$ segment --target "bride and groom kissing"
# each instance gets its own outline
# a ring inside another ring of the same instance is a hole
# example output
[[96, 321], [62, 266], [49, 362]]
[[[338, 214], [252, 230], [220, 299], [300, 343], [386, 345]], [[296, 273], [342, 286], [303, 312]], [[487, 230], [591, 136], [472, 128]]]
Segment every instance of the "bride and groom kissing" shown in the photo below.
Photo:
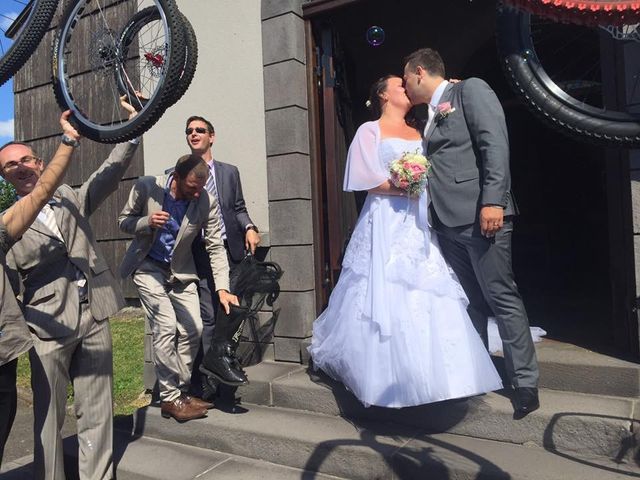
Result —
[[[349, 148], [343, 190], [369, 192], [345, 253], [340, 278], [332, 293], [327, 308], [314, 322], [312, 343], [309, 349], [314, 365], [345, 385], [363, 404], [397, 408], [466, 397], [504, 388], [486, 349], [488, 316], [495, 316], [502, 341], [508, 386], [511, 390], [516, 420], [539, 408], [538, 391], [538, 366], [526, 312], [511, 267], [512, 220], [517, 212], [510, 190], [509, 147], [504, 113], [496, 95], [486, 83], [476, 77], [454, 83], [446, 82], [444, 62], [436, 51], [425, 47], [410, 54], [404, 61], [404, 77], [389, 75], [374, 83], [368, 103], [376, 120], [361, 124]], [[430, 160], [428, 187], [420, 195], [409, 195], [390, 180], [389, 166], [405, 153], [419, 150]], [[412, 106], [428, 104], [427, 123], [407, 120]]]

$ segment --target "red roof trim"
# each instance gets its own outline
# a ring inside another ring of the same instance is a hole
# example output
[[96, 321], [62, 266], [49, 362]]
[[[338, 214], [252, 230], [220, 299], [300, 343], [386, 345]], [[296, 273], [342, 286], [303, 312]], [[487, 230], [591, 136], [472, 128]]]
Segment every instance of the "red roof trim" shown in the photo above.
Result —
[[589, 25], [629, 25], [640, 23], [640, 0], [564, 0], [504, 0], [506, 4], [518, 7], [537, 15], [544, 16], [556, 21]]

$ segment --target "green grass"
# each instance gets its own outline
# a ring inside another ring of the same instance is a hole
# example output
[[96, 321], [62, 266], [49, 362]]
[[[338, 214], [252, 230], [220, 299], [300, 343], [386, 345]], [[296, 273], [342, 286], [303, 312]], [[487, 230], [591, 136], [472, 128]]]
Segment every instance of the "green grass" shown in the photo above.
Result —
[[133, 316], [126, 317], [122, 316], [111, 320], [111, 326], [113, 345], [114, 379], [113, 383], [114, 405], [114, 414], [130, 414], [137, 408], [146, 404], [144, 398], [141, 405], [141, 396], [144, 392], [143, 378], [144, 358], [144, 318]]
[[[120, 315], [111, 319], [110, 323], [113, 342], [113, 353], [114, 375], [113, 383], [114, 415], [124, 415], [132, 413], [136, 408], [146, 405], [148, 401], [144, 395], [143, 376], [144, 354], [144, 318], [140, 316]], [[23, 388], [30, 389], [30, 372], [28, 356], [23, 354], [18, 361], [18, 385]], [[72, 390], [69, 386], [69, 396], [72, 400]]]

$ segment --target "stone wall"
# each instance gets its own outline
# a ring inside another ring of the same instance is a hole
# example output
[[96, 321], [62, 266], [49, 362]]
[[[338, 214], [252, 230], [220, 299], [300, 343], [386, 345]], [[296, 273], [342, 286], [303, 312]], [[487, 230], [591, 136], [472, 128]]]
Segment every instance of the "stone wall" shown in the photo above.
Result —
[[275, 359], [279, 361], [301, 362], [303, 340], [311, 336], [311, 326], [316, 314], [315, 298], [314, 259], [309, 129], [306, 68], [306, 51], [304, 21], [302, 17], [302, 0], [262, 0], [262, 19], [265, 110], [269, 210], [270, 222], [269, 226], [271, 246], [269, 254], [271, 260], [279, 263], [285, 272], [281, 282], [282, 291], [275, 307], [281, 309], [274, 338]]

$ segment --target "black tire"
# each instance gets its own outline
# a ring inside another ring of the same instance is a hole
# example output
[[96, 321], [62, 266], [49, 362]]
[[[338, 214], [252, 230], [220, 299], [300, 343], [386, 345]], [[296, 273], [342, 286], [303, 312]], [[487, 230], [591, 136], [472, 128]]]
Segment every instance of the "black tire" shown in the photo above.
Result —
[[197, 66], [198, 58], [198, 46], [195, 32], [191, 24], [185, 16], [181, 14], [184, 30], [183, 32], [186, 46], [186, 52], [185, 61], [182, 74], [179, 83], [177, 87], [170, 96], [167, 106], [171, 106], [178, 102], [186, 92], [190, 85], [194, 77]]
[[[168, 92], [168, 97], [166, 103], [167, 108], [175, 104], [186, 92], [192, 81], [196, 70], [198, 57], [198, 48], [196, 36], [192, 26], [186, 17], [180, 12], [186, 49], [185, 54], [185, 63], [177, 87], [172, 91]], [[129, 56], [129, 48], [133, 40], [136, 36], [146, 25], [159, 19], [159, 13], [156, 7], [148, 7], [134, 14], [123, 28], [119, 35], [119, 40], [122, 50], [121, 55], [125, 58]], [[116, 70], [116, 80], [119, 91], [123, 94], [128, 93], [130, 89], [126, 86], [126, 81], [122, 76], [120, 70]]]
[[507, 79], [513, 88], [525, 101], [527, 105], [536, 115], [553, 128], [573, 137], [603, 146], [630, 148], [640, 146], [640, 117], [625, 112], [613, 111], [586, 104], [572, 97], [551, 79], [537, 55], [531, 33], [531, 14], [526, 12], [499, 4], [497, 15], [497, 33], [498, 51]]
[[[144, 90], [141, 85], [145, 82], [138, 64], [139, 55], [135, 58], [123, 57], [117, 36], [121, 25], [128, 23], [130, 16], [111, 16], [120, 20], [120, 25], [99, 23], [105, 16], [97, 16], [92, 20], [91, 8], [84, 11], [89, 2], [91, 7], [96, 4], [96, 0], [77, 0], [71, 2], [65, 12], [53, 46], [53, 85], [55, 97], [62, 109], [72, 109], [76, 126], [83, 136], [102, 143], [117, 143], [139, 137], [158, 121], [166, 109], [168, 94], [176, 89], [180, 80], [185, 60], [185, 47], [181, 15], [173, 0], [153, 0], [160, 21], [162, 37], [157, 44], [161, 50], [154, 53], [158, 58], [157, 74], [148, 90], [142, 92], [146, 99], [133, 119], [127, 119], [119, 105], [119, 93], [115, 72], [120, 69], [129, 80], [134, 90]], [[135, 12], [137, 2], [127, 0], [117, 4], [117, 8], [128, 8]], [[74, 40], [74, 30], [81, 25], [80, 29]], [[134, 104], [137, 99], [130, 96], [130, 103]], [[92, 22], [97, 18], [99, 30]], [[88, 43], [86, 36], [92, 37]]]
[[[15, 36], [12, 44], [4, 53], [0, 51], [0, 85], [4, 84], [8, 80], [23, 66], [39, 45], [47, 30], [55, 13], [58, 2], [58, 0], [34, 0], [31, 6], [31, 11], [25, 19], [20, 31]], [[0, 31], [0, 35], [4, 35], [4, 31]]]

